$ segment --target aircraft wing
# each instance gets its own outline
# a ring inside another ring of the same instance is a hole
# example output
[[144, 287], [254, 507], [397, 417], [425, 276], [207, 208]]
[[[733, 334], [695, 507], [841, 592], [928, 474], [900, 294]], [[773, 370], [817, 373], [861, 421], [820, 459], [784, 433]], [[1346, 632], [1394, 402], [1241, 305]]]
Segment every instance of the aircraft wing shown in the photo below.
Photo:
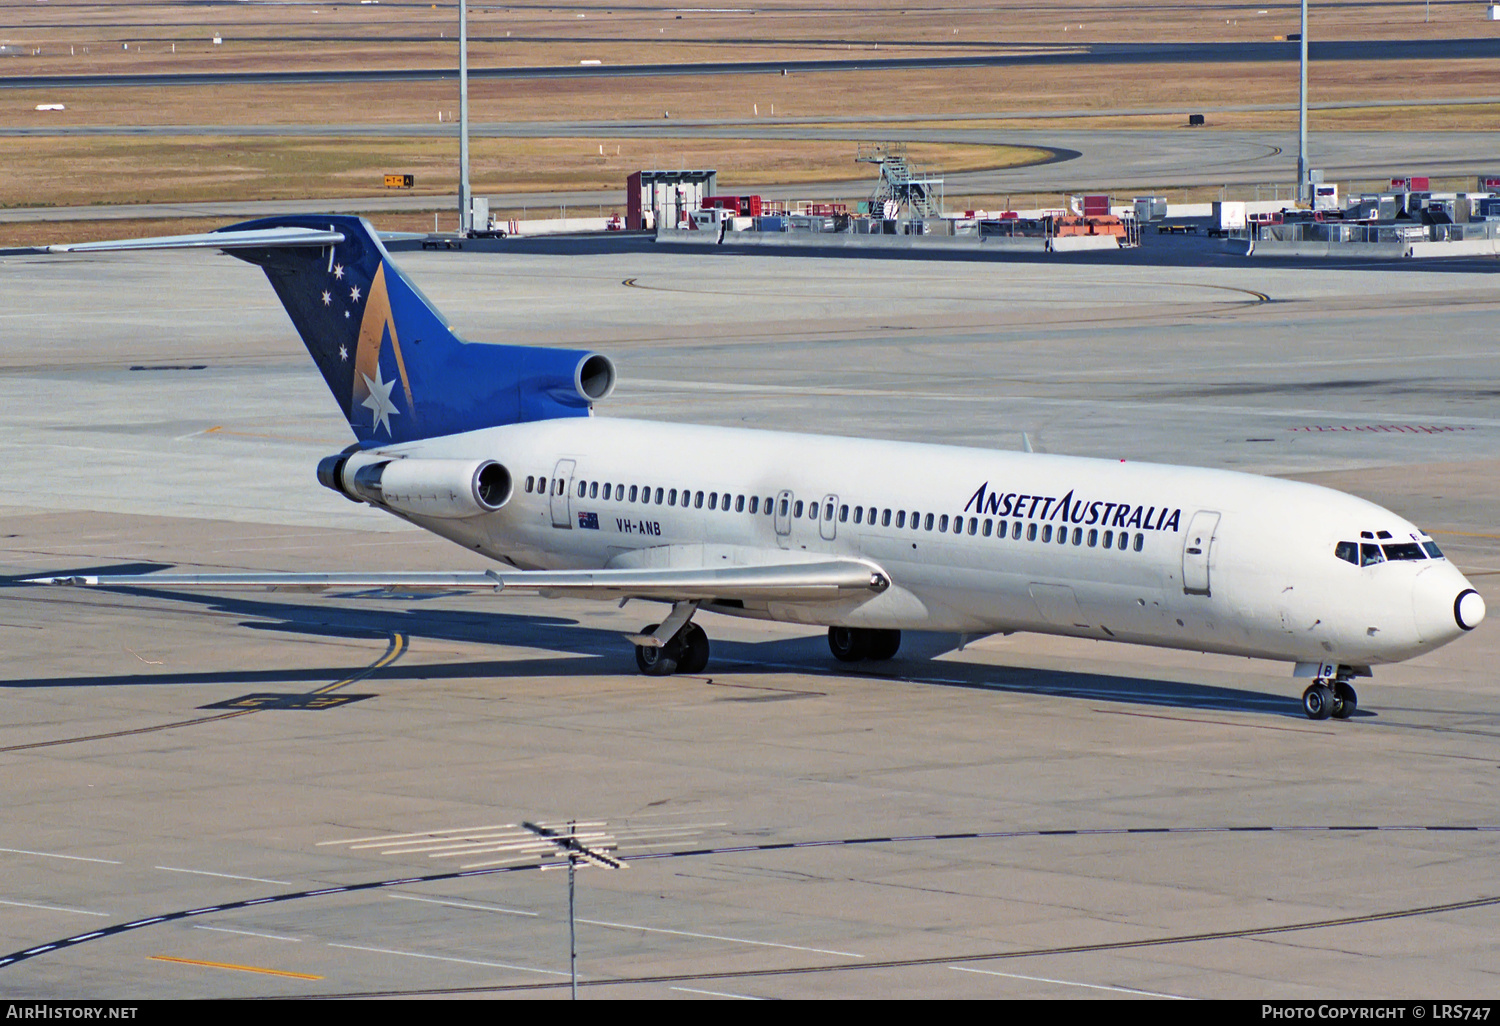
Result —
[[627, 597], [676, 601], [725, 599], [791, 601], [827, 601], [884, 591], [890, 584], [885, 574], [872, 564], [854, 560], [823, 561], [700, 569], [610, 569], [567, 571], [500, 570], [444, 572], [332, 573], [263, 573], [99, 575], [33, 578], [22, 583], [84, 586], [222, 590], [243, 588], [312, 591], [339, 589], [403, 591], [524, 591], [550, 596], [609, 598]]
[[345, 235], [340, 231], [290, 227], [250, 231], [222, 232], [51, 245], [44, 247], [48, 253], [70, 253], [197, 248], [228, 249], [296, 246], [301, 247], [319, 247], [338, 244], [345, 240]]

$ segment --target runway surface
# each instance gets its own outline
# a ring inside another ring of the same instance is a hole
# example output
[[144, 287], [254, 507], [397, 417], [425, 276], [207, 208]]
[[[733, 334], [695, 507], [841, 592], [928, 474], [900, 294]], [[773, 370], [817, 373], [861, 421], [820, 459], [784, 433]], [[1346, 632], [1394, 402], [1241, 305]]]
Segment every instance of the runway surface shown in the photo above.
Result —
[[[1003, 52], [929, 57], [878, 57], [871, 54], [857, 58], [600, 65], [508, 66], [470, 67], [469, 76], [475, 80], [712, 76], [732, 74], [793, 74], [1050, 65], [1141, 65], [1145, 64], [1297, 62], [1300, 55], [1299, 43], [1280, 41], [1245, 42], [1059, 43], [995, 43]], [[409, 82], [457, 79], [456, 67], [433, 68], [357, 68], [281, 71], [257, 71], [76, 75], [17, 75], [0, 78], [0, 88], [174, 87], [231, 84], [328, 84]], [[1500, 37], [1447, 39], [1349, 40], [1309, 40], [1309, 61], [1480, 60], [1500, 58]]]
[[[622, 636], [654, 618], [656, 607], [506, 597], [108, 592], [0, 587], [0, 984], [10, 998], [449, 993], [567, 995], [566, 876], [494, 865], [455, 837], [522, 822], [603, 822], [630, 868], [579, 875], [582, 996], [1495, 997], [1499, 991], [1496, 632], [1489, 623], [1458, 643], [1360, 684], [1361, 716], [1342, 724], [1306, 721], [1286, 665], [1019, 635], [974, 641], [908, 635], [900, 657], [879, 672], [844, 670], [815, 630], [708, 617], [715, 652], [706, 675], [641, 678]], [[619, 361], [623, 382], [599, 413], [1017, 448], [1023, 431], [1047, 451], [1293, 474], [1367, 496], [1423, 523], [1496, 608], [1500, 601], [1500, 382], [1494, 269], [1286, 267], [1215, 260], [1187, 266], [867, 260], [671, 252], [620, 243], [398, 255], [399, 262], [469, 338], [598, 347]], [[0, 575], [118, 568], [425, 569], [477, 566], [468, 554], [321, 489], [312, 468], [349, 442], [347, 429], [259, 271], [220, 255], [0, 257], [0, 447]]]

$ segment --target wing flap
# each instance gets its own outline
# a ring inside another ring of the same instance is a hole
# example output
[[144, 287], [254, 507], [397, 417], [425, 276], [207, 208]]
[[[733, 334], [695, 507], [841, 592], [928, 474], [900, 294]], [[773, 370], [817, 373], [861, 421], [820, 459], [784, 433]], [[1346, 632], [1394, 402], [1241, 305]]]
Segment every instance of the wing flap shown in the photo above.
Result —
[[28, 579], [27, 584], [215, 590], [252, 589], [319, 591], [326, 590], [447, 591], [521, 591], [553, 596], [609, 598], [625, 597], [661, 599], [669, 601], [725, 599], [784, 601], [838, 600], [860, 592], [880, 592], [890, 585], [885, 573], [872, 564], [854, 560], [698, 569], [614, 569], [563, 571], [498, 570], [453, 572], [160, 574], [66, 576]]

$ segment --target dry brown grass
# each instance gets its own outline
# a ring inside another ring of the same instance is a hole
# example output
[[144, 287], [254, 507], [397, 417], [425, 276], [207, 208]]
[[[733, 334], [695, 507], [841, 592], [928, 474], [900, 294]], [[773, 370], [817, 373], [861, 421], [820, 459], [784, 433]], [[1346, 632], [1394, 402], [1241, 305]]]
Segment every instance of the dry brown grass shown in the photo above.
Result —
[[[990, 115], [1001, 112], [1161, 108], [1182, 110], [1253, 103], [1296, 103], [1295, 66], [1271, 63], [1241, 64], [978, 68], [780, 75], [588, 79], [472, 80], [471, 123], [665, 120], [733, 119], [867, 117], [873, 125], [889, 115]], [[367, 124], [433, 125], [457, 111], [457, 88], [451, 80], [381, 85], [227, 85], [162, 88], [61, 88], [45, 90], [0, 90], [0, 125], [19, 127], [69, 126]], [[1309, 84], [1314, 101], [1394, 101], [1500, 95], [1500, 76], [1487, 61], [1384, 61], [1317, 64]], [[1286, 113], [1233, 115], [1236, 127], [1284, 126]], [[1500, 127], [1488, 109], [1472, 127]], [[36, 112], [37, 103], [65, 103], [62, 112]]]
[[[904, 53], [986, 52], [1005, 45], [1157, 40], [1178, 41], [1263, 40], [1297, 30], [1296, 9], [1288, 6], [1231, 10], [1190, 0], [1118, 0], [1081, 6], [1069, 0], [1035, 0], [1019, 7], [1000, 0], [980, 0], [949, 11], [899, 0], [810, 4], [800, 0], [772, 0], [754, 5], [754, 11], [666, 11], [652, 0], [640, 0], [603, 11], [560, 4], [549, 8], [473, 7], [470, 12], [471, 59], [475, 65], [573, 64], [582, 59], [637, 62], [830, 56], [862, 46]], [[450, 1], [441, 6], [200, 4], [122, 0], [105, 4], [8, 4], [0, 40], [42, 53], [24, 58], [28, 73], [222, 70], [321, 66], [385, 68], [455, 64], [456, 10]], [[1312, 9], [1311, 38], [1436, 38], [1487, 34], [1481, 5], [1400, 5], [1322, 0]], [[213, 33], [222, 32], [224, 45], [211, 46]]]
[[[0, 248], [45, 246], [51, 244], [143, 238], [168, 235], [206, 233], [236, 222], [239, 218], [183, 218], [147, 219], [142, 218], [57, 222], [0, 223]], [[363, 214], [380, 230], [394, 232], [425, 232], [433, 229], [433, 215], [425, 213], [400, 213], [379, 212]], [[455, 229], [456, 214], [443, 215], [442, 229]]]
[[[1106, 0], [1103, 6], [1037, 0], [1021, 8], [990, 0], [947, 12], [892, 0], [771, 0], [751, 13], [665, 12], [652, 0], [631, 0], [606, 11], [568, 7], [471, 10], [472, 66], [570, 65], [587, 58], [624, 63], [940, 54], [993, 53], [1033, 44], [1147, 40], [1206, 41], [1264, 40], [1296, 29], [1294, 7], [1244, 8], [1237, 14], [1190, 0]], [[986, 68], [779, 75], [472, 81], [471, 116], [475, 123], [598, 121], [862, 117], [878, 139], [882, 118], [923, 114], [980, 118], [1000, 112], [1098, 110], [1096, 118], [969, 121], [974, 128], [1158, 128], [1182, 123], [1182, 116], [1118, 117], [1105, 112], [1131, 108], [1197, 109], [1246, 103], [1295, 102], [1295, 65], [1256, 64]], [[5, 5], [0, 39], [29, 53], [0, 59], [0, 78], [17, 75], [455, 66], [454, 6], [201, 4], [164, 2], [54, 3]], [[121, 138], [7, 138], [0, 202], [8, 205], [375, 194], [383, 171], [414, 171], [424, 191], [454, 188], [452, 139]], [[456, 83], [451, 80], [401, 84], [0, 90], [0, 126], [431, 124], [456, 109]], [[475, 138], [475, 181], [477, 191], [616, 188], [635, 167], [674, 163], [720, 167], [723, 181], [790, 182], [851, 177], [848, 144]], [[1313, 65], [1312, 88], [1315, 100], [1410, 100], [1500, 94], [1500, 80], [1490, 62], [1371, 61]], [[1480, 19], [1480, 5], [1436, 5], [1425, 23], [1423, 6], [1320, 1], [1313, 10], [1312, 38], [1432, 38], [1489, 35], [1498, 27]], [[1493, 106], [1315, 111], [1315, 131], [1421, 124], [1430, 129], [1500, 128], [1500, 110]], [[924, 152], [918, 159], [946, 171], [1008, 163], [1011, 157], [954, 147]], [[1284, 111], [1210, 114], [1210, 128], [1290, 128], [1294, 115]], [[63, 112], [36, 112], [36, 103], [66, 103]]]
[[[382, 182], [385, 172], [415, 174], [420, 195], [453, 194], [457, 189], [456, 142], [444, 139], [149, 137], [51, 137], [6, 140], [7, 175], [0, 177], [0, 207], [187, 202], [234, 199], [286, 199], [389, 195]], [[629, 173], [644, 166], [710, 167], [719, 170], [721, 184], [845, 180], [867, 176], [869, 168], [855, 163], [853, 143], [681, 139], [604, 141], [571, 139], [475, 139], [471, 144], [471, 183], [476, 194], [557, 189], [571, 191], [621, 189]], [[914, 163], [953, 171], [1018, 165], [1042, 159], [1043, 151], [1019, 147], [914, 144], [908, 152]]]

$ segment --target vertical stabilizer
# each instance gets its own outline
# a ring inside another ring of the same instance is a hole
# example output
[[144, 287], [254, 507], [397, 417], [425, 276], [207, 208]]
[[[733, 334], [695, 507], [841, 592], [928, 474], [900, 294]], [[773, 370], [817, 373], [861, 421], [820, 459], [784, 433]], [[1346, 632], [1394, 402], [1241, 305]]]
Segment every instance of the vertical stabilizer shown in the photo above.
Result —
[[438, 310], [396, 267], [371, 226], [361, 218], [343, 215], [301, 215], [267, 218], [227, 227], [215, 235], [283, 228], [313, 229], [343, 235], [342, 242], [321, 246], [234, 246], [226, 251], [262, 267], [362, 446], [410, 441], [505, 424], [589, 414], [592, 402], [608, 395], [614, 384], [614, 368], [607, 358], [584, 351], [463, 342], [452, 331]]

